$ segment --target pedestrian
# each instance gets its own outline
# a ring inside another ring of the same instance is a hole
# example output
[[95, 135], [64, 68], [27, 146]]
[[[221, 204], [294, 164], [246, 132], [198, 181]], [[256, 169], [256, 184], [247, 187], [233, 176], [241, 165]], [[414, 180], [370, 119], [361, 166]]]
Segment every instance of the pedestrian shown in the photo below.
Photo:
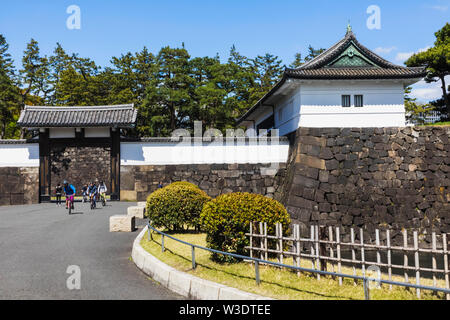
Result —
[[62, 188], [61, 184], [59, 183], [58, 183], [55, 189], [56, 201], [57, 206], [60, 206], [61, 204]]
[[161, 181], [159, 181], [158, 184], [157, 189], [159, 189], [163, 188], [163, 185]]

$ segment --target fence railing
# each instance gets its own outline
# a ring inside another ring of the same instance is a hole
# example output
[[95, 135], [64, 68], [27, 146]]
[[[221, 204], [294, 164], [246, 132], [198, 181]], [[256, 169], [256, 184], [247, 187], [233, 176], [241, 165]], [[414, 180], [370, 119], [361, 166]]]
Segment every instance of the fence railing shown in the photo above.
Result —
[[195, 249], [203, 250], [218, 254], [229, 256], [246, 261], [250, 261], [254, 263], [255, 271], [255, 279], [258, 286], [261, 282], [260, 277], [259, 266], [260, 264], [271, 265], [276, 267], [292, 269], [298, 272], [302, 272], [311, 273], [319, 275], [326, 275], [334, 277], [347, 278], [357, 281], [358, 280], [362, 281], [365, 300], [370, 300], [370, 282], [374, 281], [376, 282], [385, 284], [432, 291], [445, 293], [448, 300], [450, 296], [450, 289], [441, 288], [393, 281], [380, 279], [366, 276], [364, 272], [362, 276], [356, 275], [343, 274], [338, 272], [331, 272], [314, 269], [304, 268], [299, 266], [283, 264], [284, 263], [277, 262], [251, 257], [225, 252], [213, 249], [190, 243], [174, 237], [155, 228], [148, 223], [147, 225], [148, 229], [148, 240], [152, 241], [152, 231], [161, 235], [161, 249], [163, 253], [165, 250], [165, 237], [169, 238], [173, 240], [191, 247], [192, 259], [192, 268], [196, 270]]
[[[302, 258], [310, 261], [314, 270], [326, 270], [329, 263], [333, 272], [336, 268], [338, 273], [342, 273], [342, 264], [349, 265], [353, 270], [353, 275], [357, 275], [356, 268], [360, 268], [364, 275], [367, 267], [374, 266], [387, 269], [388, 280], [392, 282], [393, 270], [396, 269], [403, 273], [405, 283], [409, 283], [408, 271], [415, 271], [416, 285], [421, 286], [421, 272], [428, 272], [432, 274], [433, 282], [433, 287], [437, 287], [437, 275], [441, 275], [445, 282], [446, 290], [450, 289], [450, 281], [448, 239], [447, 234], [442, 234], [439, 248], [436, 233], [432, 232], [432, 248], [419, 248], [419, 238], [417, 230], [413, 232], [413, 242], [411, 247], [408, 243], [408, 233], [405, 229], [402, 233], [403, 237], [403, 246], [392, 246], [391, 230], [385, 230], [385, 237], [381, 241], [380, 230], [375, 230], [375, 243], [365, 243], [363, 230], [359, 228], [359, 241], [356, 240], [354, 227], [350, 229], [350, 242], [342, 242], [340, 228], [311, 226], [309, 237], [302, 238], [300, 234], [300, 226], [293, 224], [291, 236], [284, 236], [281, 223], [275, 224], [275, 235], [269, 235], [267, 231], [267, 223], [252, 223], [250, 227], [250, 233], [245, 234], [250, 238], [250, 246], [246, 247], [250, 253], [250, 257], [258, 256], [267, 261], [270, 254], [275, 255], [281, 264], [286, 257], [292, 258], [295, 266], [300, 267]], [[431, 255], [431, 266], [424, 266], [420, 258], [423, 253]], [[392, 257], [394, 252], [400, 252], [403, 261], [402, 265], [393, 263]], [[376, 253], [376, 261], [371, 261], [365, 257], [368, 251]], [[409, 265], [409, 255], [414, 254], [414, 265]], [[351, 253], [351, 258], [343, 258], [342, 252], [347, 252]], [[417, 286], [417, 298], [421, 297], [420, 288]], [[437, 268], [437, 261], [442, 262], [443, 268]], [[342, 284], [342, 277], [338, 277], [340, 286]], [[447, 299], [450, 300], [450, 295], [447, 294]], [[382, 253], [386, 258], [382, 260]], [[276, 247], [271, 248], [270, 243]], [[320, 279], [319, 272], [316, 277]], [[391, 290], [392, 285], [388, 285]]]

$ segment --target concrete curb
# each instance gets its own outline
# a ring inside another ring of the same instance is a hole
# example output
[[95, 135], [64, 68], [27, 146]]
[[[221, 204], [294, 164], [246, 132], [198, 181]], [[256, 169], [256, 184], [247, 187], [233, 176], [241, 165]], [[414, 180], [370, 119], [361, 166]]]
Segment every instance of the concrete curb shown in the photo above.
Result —
[[175, 292], [187, 298], [202, 300], [273, 300], [273, 299], [246, 292], [220, 284], [190, 275], [175, 269], [162, 262], [142, 248], [140, 243], [147, 230], [147, 225], [140, 233], [134, 241], [132, 251], [132, 258], [137, 267], [146, 274], [170, 290]]

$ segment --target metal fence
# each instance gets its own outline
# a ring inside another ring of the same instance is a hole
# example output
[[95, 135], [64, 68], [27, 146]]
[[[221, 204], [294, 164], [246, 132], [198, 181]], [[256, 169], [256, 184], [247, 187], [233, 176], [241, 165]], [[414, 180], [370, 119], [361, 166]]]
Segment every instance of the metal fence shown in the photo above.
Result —
[[152, 231], [161, 235], [161, 249], [163, 253], [165, 250], [165, 238], [169, 238], [173, 240], [191, 247], [192, 267], [194, 269], [196, 268], [195, 249], [203, 250], [218, 254], [229, 256], [246, 261], [250, 261], [254, 263], [255, 271], [255, 279], [258, 286], [261, 282], [259, 268], [259, 264], [269, 265], [277, 267], [290, 269], [295, 271], [335, 277], [352, 279], [355, 281], [362, 281], [365, 300], [370, 300], [370, 282], [374, 281], [378, 283], [409, 288], [413, 288], [421, 290], [426, 290], [445, 293], [448, 300], [450, 296], [450, 289], [447, 289], [422, 285], [385, 280], [367, 276], [366, 277], [365, 272], [362, 276], [356, 275], [343, 274], [338, 272], [333, 272], [323, 271], [319, 269], [312, 269], [300, 267], [301, 266], [283, 264], [282, 262], [276, 262], [258, 258], [245, 256], [221, 251], [201, 246], [184, 241], [176, 238], [155, 228], [148, 223], [148, 240], [152, 241]]
[[[413, 244], [408, 246], [408, 233], [405, 229], [402, 233], [403, 237], [403, 246], [392, 246], [391, 230], [384, 230], [385, 236], [381, 241], [380, 230], [375, 230], [375, 244], [365, 243], [363, 230], [359, 228], [359, 241], [356, 241], [354, 228], [350, 228], [350, 242], [342, 242], [340, 228], [311, 226], [309, 237], [302, 238], [300, 234], [300, 226], [294, 223], [291, 236], [284, 236], [281, 223], [275, 224], [275, 235], [269, 235], [267, 231], [267, 223], [252, 223], [250, 227], [250, 233], [245, 234], [249, 237], [250, 246], [248, 248], [251, 257], [258, 255], [261, 259], [268, 260], [269, 254], [275, 255], [281, 264], [287, 256], [293, 259], [293, 264], [299, 267], [303, 258], [310, 261], [314, 270], [326, 270], [327, 263], [331, 265], [332, 271], [336, 269], [338, 273], [342, 273], [342, 263], [351, 266], [353, 270], [353, 275], [356, 275], [356, 267], [361, 268], [363, 275], [369, 265], [387, 269], [388, 280], [392, 282], [393, 269], [402, 270], [405, 283], [409, 283], [408, 271], [414, 271], [417, 285], [421, 284], [421, 272], [431, 272], [433, 280], [433, 286], [437, 288], [437, 275], [441, 275], [445, 280], [446, 289], [450, 289], [450, 281], [448, 241], [449, 237], [445, 234], [440, 235], [440, 249], [438, 249], [438, 236], [433, 231], [432, 236], [432, 248], [419, 248], [419, 238], [417, 230], [413, 232]], [[420, 265], [420, 254], [431, 254], [431, 266]], [[403, 259], [402, 265], [392, 263], [392, 256], [394, 252], [399, 252]], [[376, 255], [376, 261], [371, 261], [365, 257], [368, 250], [374, 251]], [[342, 251], [351, 251], [351, 258], [342, 258]], [[414, 254], [414, 265], [410, 265], [408, 254]], [[437, 268], [437, 261], [442, 261], [443, 269]], [[417, 297], [421, 298], [420, 289], [417, 288]], [[342, 285], [342, 277], [339, 277], [339, 284]], [[270, 249], [270, 243], [276, 247]], [[382, 260], [382, 253], [386, 258]], [[318, 280], [321, 274], [317, 274]], [[392, 284], [388, 287], [392, 290]], [[449, 294], [446, 299], [450, 299]]]

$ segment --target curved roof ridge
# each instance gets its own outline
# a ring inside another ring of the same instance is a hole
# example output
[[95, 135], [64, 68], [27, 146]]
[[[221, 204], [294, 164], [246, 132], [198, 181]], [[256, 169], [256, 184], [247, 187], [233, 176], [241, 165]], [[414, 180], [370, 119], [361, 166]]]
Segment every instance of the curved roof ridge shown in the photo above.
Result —
[[130, 109], [134, 108], [134, 104], [122, 104], [118, 105], [113, 105], [91, 106], [31, 106], [29, 105], [25, 106], [25, 110], [49, 110], [56, 111], [54, 110], [63, 111], [70, 111], [82, 109], [83, 111], [92, 110], [99, 110], [97, 109], [105, 110], [126, 109]]
[[339, 41], [331, 47], [310, 61], [306, 63], [295, 69], [285, 68], [290, 71], [299, 70], [306, 70], [323, 68], [327, 64], [331, 62], [341, 54], [348, 46], [352, 42], [361, 50], [364, 55], [368, 56], [368, 58], [372, 60], [378, 65], [383, 68], [390, 69], [409, 69], [406, 67], [394, 64], [388, 61], [372, 51], [360, 43], [357, 39], [355, 35], [352, 31], [348, 31], [344, 38]]

